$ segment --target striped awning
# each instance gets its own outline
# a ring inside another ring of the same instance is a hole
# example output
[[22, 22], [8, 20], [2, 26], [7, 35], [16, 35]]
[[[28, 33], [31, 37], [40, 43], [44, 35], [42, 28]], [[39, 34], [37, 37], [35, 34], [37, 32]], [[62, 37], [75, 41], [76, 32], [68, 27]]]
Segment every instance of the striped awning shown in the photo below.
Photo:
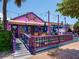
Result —
[[25, 21], [13, 20], [9, 20], [10, 25], [11, 24], [22, 25], [39, 25], [43, 26], [45, 24], [41, 22], [29, 21]]

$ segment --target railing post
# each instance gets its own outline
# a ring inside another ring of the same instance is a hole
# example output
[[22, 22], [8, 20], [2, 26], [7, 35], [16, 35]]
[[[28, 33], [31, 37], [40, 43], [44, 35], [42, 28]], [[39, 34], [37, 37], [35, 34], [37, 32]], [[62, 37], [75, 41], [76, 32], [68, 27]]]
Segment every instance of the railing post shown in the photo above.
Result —
[[35, 50], [34, 43], [35, 39], [32, 37], [30, 38], [29, 39], [29, 50], [31, 54], [35, 55]]
[[13, 33], [13, 40], [12, 38], [13, 44], [13, 53], [15, 53], [16, 47], [16, 39]]
[[58, 39], [58, 49], [60, 45], [60, 35], [57, 35]]

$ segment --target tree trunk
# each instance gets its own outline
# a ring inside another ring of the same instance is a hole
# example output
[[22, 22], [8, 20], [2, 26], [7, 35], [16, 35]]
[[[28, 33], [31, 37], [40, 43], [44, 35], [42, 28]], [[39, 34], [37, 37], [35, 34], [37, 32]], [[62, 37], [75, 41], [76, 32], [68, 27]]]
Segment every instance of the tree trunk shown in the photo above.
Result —
[[4, 30], [7, 30], [7, 0], [3, 0], [3, 22]]

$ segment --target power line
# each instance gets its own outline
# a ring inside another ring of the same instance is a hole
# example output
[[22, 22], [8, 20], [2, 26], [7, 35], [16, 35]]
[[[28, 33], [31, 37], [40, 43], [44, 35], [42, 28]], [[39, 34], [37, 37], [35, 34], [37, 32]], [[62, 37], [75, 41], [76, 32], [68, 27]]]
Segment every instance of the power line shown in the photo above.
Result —
[[11, 10], [7, 10], [7, 12], [18, 15], [19, 17], [20, 13], [19, 13]]

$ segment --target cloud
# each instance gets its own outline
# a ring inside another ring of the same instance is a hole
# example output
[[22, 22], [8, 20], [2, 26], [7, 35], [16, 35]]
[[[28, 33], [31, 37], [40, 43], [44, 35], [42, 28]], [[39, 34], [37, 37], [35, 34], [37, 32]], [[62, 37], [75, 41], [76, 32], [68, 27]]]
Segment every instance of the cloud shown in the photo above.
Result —
[[0, 13], [0, 17], [2, 17], [2, 13]]
[[[0, 17], [2, 21], [3, 19], [3, 15], [0, 11]], [[7, 20], [10, 20], [10, 18], [7, 18]]]

